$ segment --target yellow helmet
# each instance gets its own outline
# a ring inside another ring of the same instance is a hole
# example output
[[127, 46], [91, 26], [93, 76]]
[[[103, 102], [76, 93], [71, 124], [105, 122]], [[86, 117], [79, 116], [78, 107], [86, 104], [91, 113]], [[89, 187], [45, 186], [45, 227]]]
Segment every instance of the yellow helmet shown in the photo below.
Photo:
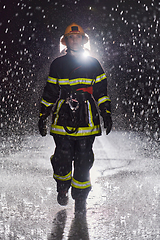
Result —
[[83, 44], [86, 44], [88, 41], [88, 37], [84, 32], [83, 28], [75, 23], [73, 23], [67, 27], [64, 34], [61, 39], [61, 43], [66, 46], [66, 44], [65, 37], [66, 37], [72, 34], [79, 34], [83, 36]]

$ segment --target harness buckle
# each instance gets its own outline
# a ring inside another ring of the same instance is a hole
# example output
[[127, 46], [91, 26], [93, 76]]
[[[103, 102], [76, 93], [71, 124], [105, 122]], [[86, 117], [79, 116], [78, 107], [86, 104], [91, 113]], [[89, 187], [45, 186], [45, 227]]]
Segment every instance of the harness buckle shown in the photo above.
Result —
[[69, 95], [71, 96], [66, 99], [66, 104], [69, 104], [70, 109], [74, 112], [79, 108], [79, 103], [77, 99], [76, 98], [72, 98], [72, 95]]

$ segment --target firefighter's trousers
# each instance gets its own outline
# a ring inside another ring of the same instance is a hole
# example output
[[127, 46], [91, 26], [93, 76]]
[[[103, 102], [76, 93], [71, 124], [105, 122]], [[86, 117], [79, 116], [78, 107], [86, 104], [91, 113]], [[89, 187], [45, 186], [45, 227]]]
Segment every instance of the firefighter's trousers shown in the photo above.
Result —
[[51, 156], [51, 162], [54, 172], [53, 176], [57, 183], [57, 192], [64, 191], [68, 191], [71, 185], [71, 194], [73, 199], [79, 198], [87, 198], [88, 194], [91, 189], [90, 175], [89, 171], [93, 164], [94, 159], [94, 155], [92, 150], [92, 146], [95, 138], [95, 136], [89, 136], [82, 138], [78, 138], [66, 136], [56, 135], [56, 133], [53, 137], [56, 145], [54, 155]]

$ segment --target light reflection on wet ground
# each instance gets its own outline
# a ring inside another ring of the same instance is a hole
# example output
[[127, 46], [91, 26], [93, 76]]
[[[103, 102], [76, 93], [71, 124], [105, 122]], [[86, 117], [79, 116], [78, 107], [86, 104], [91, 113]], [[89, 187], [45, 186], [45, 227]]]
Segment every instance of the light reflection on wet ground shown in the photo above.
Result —
[[50, 136], [43, 138], [36, 136], [25, 138], [21, 143], [20, 151], [15, 151], [3, 154], [1, 163], [0, 192], [0, 239], [4, 240], [21, 239], [28, 240], [32, 239], [41, 240], [64, 240], [68, 239], [81, 240], [97, 239], [108, 240], [136, 240], [147, 239], [151, 240], [156, 239], [160, 240], [160, 215], [159, 211], [160, 207], [160, 154], [158, 144], [150, 141], [135, 134], [117, 132], [113, 132], [108, 136], [98, 137], [94, 146], [95, 158], [95, 162], [91, 172], [91, 178], [93, 187], [89, 195], [87, 202], [87, 212], [86, 216], [74, 216], [74, 202], [71, 198], [67, 207], [62, 207], [57, 204], [56, 199], [56, 185], [52, 178], [52, 171], [49, 159], [53, 152], [54, 145]]

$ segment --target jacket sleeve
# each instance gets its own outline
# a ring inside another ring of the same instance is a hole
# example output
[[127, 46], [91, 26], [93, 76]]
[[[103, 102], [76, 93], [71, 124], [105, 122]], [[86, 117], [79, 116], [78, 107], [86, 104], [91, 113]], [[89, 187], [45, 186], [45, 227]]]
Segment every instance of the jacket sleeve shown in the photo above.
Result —
[[54, 60], [51, 65], [50, 68], [49, 76], [48, 77], [47, 82], [44, 89], [41, 101], [41, 106], [40, 117], [43, 116], [45, 118], [49, 116], [53, 106], [56, 102], [59, 96], [60, 88], [58, 84], [58, 82], [57, 67], [56, 60]]
[[101, 116], [104, 117], [107, 115], [105, 114], [111, 114], [111, 101], [107, 93], [107, 79], [105, 74], [99, 62], [97, 61], [96, 65], [96, 69], [95, 78], [94, 76], [95, 81], [93, 87], [93, 95], [95, 99], [97, 102], [100, 112]]

